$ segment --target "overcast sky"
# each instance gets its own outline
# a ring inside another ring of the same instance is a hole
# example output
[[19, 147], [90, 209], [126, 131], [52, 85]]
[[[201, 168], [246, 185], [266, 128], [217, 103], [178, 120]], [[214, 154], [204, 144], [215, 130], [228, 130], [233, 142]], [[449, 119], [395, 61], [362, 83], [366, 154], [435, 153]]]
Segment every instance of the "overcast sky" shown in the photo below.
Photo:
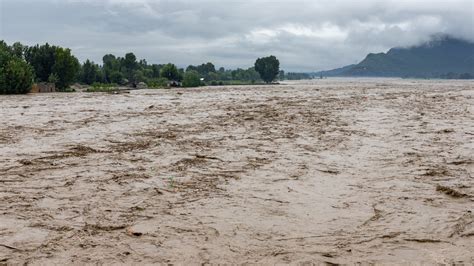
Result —
[[0, 0], [0, 38], [10, 43], [17, 41], [30, 45], [47, 42], [71, 48], [76, 56], [82, 61], [88, 58], [100, 63], [103, 54], [110, 53], [122, 56], [127, 52], [133, 52], [140, 58], [146, 58], [149, 63], [175, 63], [181, 67], [210, 61], [216, 65], [231, 68], [252, 66], [257, 57], [273, 54], [279, 58], [283, 69], [293, 71], [311, 71], [335, 68], [360, 61], [370, 52], [385, 52], [391, 47], [413, 45], [427, 40], [431, 34], [444, 33], [474, 41], [474, 0], [388, 0], [355, 0], [351, 1], [325, 0], [234, 0], [230, 1], [220, 0], [8, 0]]

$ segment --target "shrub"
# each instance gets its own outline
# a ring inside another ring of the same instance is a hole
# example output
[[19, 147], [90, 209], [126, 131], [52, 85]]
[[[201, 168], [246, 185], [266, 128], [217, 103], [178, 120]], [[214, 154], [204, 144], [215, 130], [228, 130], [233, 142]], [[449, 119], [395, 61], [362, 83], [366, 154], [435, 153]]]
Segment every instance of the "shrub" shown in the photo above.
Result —
[[165, 78], [154, 78], [156, 79], [152, 79], [148, 80], [147, 85], [150, 88], [164, 88], [168, 87], [168, 80]]
[[198, 87], [202, 84], [201, 83], [200, 77], [197, 71], [192, 70], [190, 71], [185, 72], [184, 76], [183, 83], [182, 82], [183, 87]]
[[111, 83], [93, 83], [91, 87], [86, 90], [88, 92], [108, 92], [117, 90], [117, 84]]

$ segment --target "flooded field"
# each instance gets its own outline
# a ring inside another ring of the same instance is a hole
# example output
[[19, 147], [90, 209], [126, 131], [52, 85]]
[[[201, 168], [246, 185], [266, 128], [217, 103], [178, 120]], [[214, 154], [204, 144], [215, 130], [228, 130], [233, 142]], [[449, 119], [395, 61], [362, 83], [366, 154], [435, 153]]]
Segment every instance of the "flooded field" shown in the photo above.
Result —
[[233, 87], [214, 87], [194, 89], [133, 91], [129, 94], [86, 93], [0, 96], [0, 264], [129, 263], [353, 263], [474, 263], [474, 83], [467, 81], [434, 81], [374, 79], [360, 80], [330, 79], [273, 86]]

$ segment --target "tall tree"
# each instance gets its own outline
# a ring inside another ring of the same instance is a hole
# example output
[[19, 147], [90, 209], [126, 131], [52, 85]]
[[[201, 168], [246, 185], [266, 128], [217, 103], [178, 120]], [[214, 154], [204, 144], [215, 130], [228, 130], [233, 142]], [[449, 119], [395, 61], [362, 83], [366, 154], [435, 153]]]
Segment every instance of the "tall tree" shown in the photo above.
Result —
[[200, 76], [198, 72], [194, 70], [189, 70], [191, 71], [186, 71], [184, 74], [183, 83], [183, 87], [196, 87], [200, 86], [201, 81], [200, 80]]
[[124, 66], [123, 72], [125, 76], [129, 81], [134, 83], [136, 82], [134, 78], [135, 72], [138, 68], [137, 58], [136, 57], [133, 53], [127, 53], [123, 61], [123, 68]]
[[84, 83], [90, 85], [101, 80], [101, 75], [99, 66], [95, 64], [89, 60], [86, 60], [82, 66], [80, 81]]
[[56, 85], [59, 90], [63, 90], [65, 89], [74, 82], [80, 69], [80, 65], [78, 59], [71, 54], [71, 50], [57, 47], [55, 55], [55, 63], [52, 69], [52, 73], [56, 74], [58, 78]]
[[[44, 82], [48, 82], [52, 80], [57, 80], [56, 85], [60, 91], [68, 87], [76, 78], [80, 69], [79, 60], [71, 54], [71, 50], [55, 46], [52, 46], [47, 43], [44, 45], [38, 45], [25, 49], [25, 59], [33, 68], [36, 75], [37, 81]], [[55, 77], [54, 79], [50, 79], [50, 77]]]
[[259, 58], [256, 60], [255, 65], [255, 70], [259, 73], [261, 78], [267, 83], [270, 83], [275, 80], [279, 73], [279, 66], [280, 64], [278, 59], [274, 56], [268, 56], [270, 57]]
[[160, 76], [160, 71], [163, 66], [164, 65], [160, 65], [154, 64], [151, 67], [152, 74], [152, 78], [159, 78]]
[[0, 41], [0, 94], [13, 94], [28, 93], [31, 89], [32, 84], [34, 75], [33, 70], [21, 56], [18, 51], [15, 47], [19, 47], [19, 45], [14, 45], [13, 47], [9, 47], [4, 41]]
[[23, 59], [16, 57], [12, 57], [6, 64], [0, 67], [0, 94], [22, 94], [30, 92], [32, 84], [33, 78], [33, 72], [31, 68]]
[[13, 55], [19, 58], [24, 58], [24, 53], [27, 48], [28, 47], [23, 45], [19, 42], [15, 42], [11, 47], [11, 48]]
[[214, 64], [213, 64], [209, 62], [208, 63], [202, 64], [198, 66], [195, 66], [191, 65], [187, 67], [186, 72], [191, 71], [196, 71], [199, 75], [200, 76], [206, 80], [212, 80], [211, 76], [212, 77], [215, 78], [215, 75], [212, 74], [217, 72], [216, 71]]
[[177, 68], [174, 64], [169, 63], [162, 68], [160, 72], [160, 76], [167, 79], [171, 81], [181, 81], [181, 76]]
[[284, 70], [280, 70], [279, 73], [279, 78], [278, 76], [279, 80], [285, 80], [285, 71]]
[[53, 67], [55, 63], [56, 51], [58, 47], [49, 45], [47, 42], [45, 45], [37, 45], [32, 47], [28, 47], [25, 52], [25, 58], [28, 63], [32, 66], [36, 75], [36, 79], [41, 82], [47, 82], [49, 77], [53, 71]]
[[116, 57], [112, 54], [108, 54], [103, 57], [103, 67], [104, 77], [106, 81], [106, 82], [113, 83], [121, 83], [123, 78], [122, 76], [121, 78], [121, 74], [117, 74], [120, 70], [120, 64]]

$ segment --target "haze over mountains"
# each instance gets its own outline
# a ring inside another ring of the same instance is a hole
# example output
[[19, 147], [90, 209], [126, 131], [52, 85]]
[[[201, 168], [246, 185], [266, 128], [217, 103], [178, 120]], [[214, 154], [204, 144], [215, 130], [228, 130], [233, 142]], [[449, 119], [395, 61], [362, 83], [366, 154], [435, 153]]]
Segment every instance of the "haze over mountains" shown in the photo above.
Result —
[[403, 48], [392, 48], [386, 53], [370, 54], [358, 64], [346, 66], [341, 68], [315, 73], [318, 75], [328, 76], [369, 77], [405, 77], [428, 78], [474, 78], [474, 43], [444, 35], [439, 35], [434, 37], [428, 42], [418, 46]]

